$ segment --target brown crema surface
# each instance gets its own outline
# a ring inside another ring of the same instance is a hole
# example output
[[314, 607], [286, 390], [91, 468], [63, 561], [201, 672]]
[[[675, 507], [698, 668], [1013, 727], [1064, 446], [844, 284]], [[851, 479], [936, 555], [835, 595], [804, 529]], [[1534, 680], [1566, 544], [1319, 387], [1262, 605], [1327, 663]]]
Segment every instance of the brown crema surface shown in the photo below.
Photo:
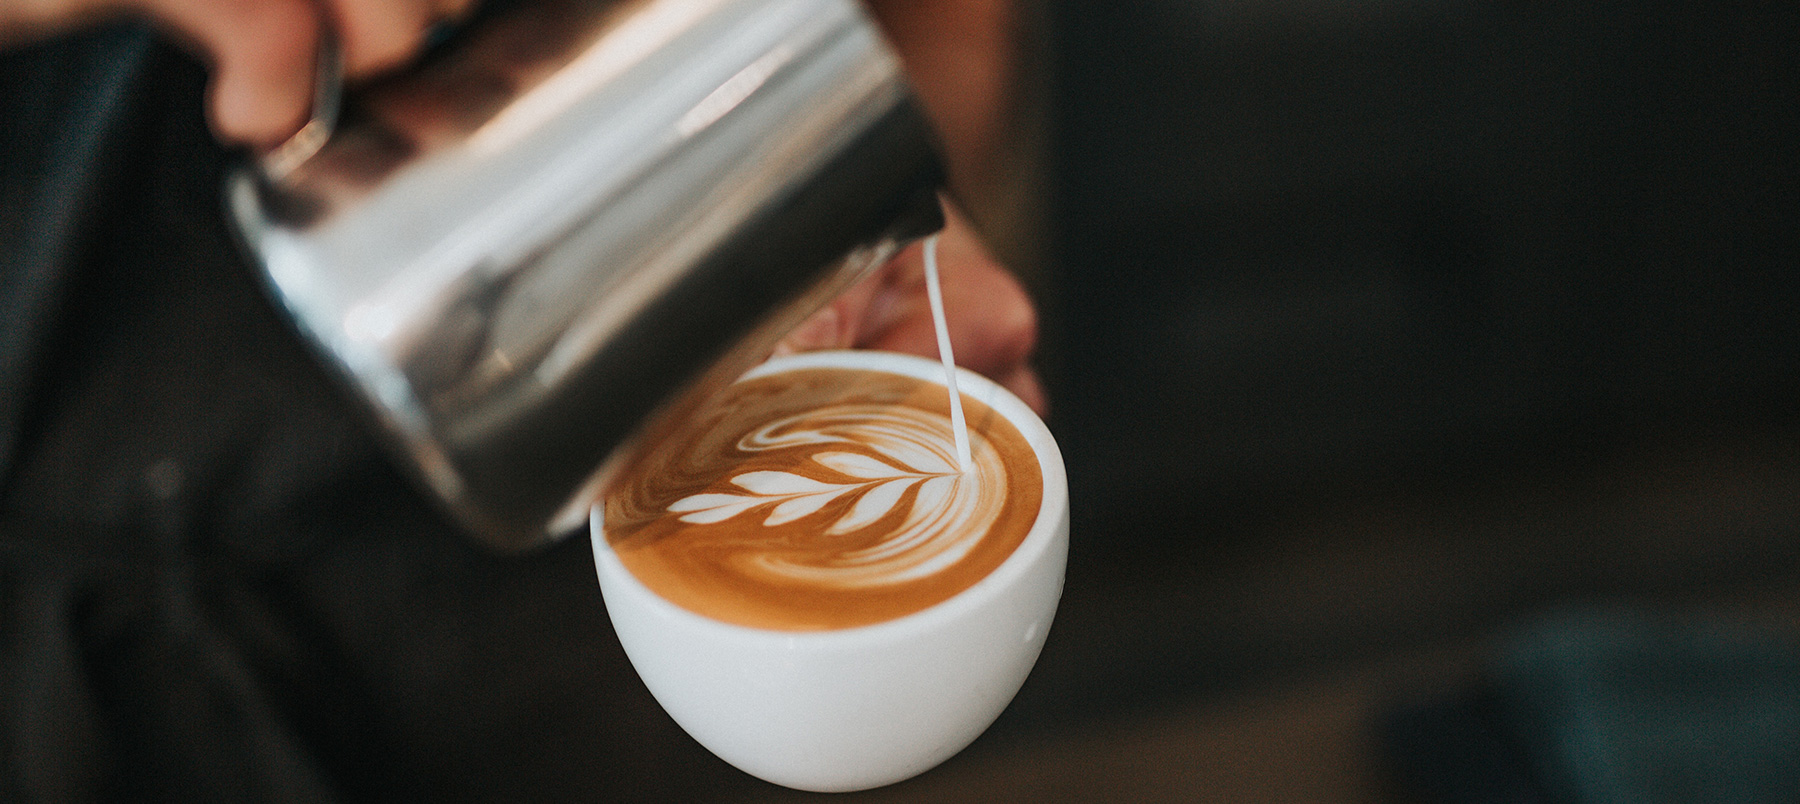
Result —
[[972, 586], [1006, 560], [1032, 529], [1042, 501], [1042, 474], [1031, 446], [1011, 423], [987, 406], [963, 395], [975, 468], [958, 473], [944, 386], [880, 371], [822, 368], [789, 371], [738, 383], [624, 475], [605, 502], [604, 525], [609, 543], [632, 574], [657, 594], [690, 611], [725, 622], [775, 630], [825, 630], [874, 624], [924, 610]]

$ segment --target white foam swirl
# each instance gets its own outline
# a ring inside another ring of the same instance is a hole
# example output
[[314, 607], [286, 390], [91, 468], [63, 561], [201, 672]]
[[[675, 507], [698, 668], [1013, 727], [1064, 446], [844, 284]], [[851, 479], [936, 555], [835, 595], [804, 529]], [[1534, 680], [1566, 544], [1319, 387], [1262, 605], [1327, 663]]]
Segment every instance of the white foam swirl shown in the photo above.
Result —
[[[776, 551], [742, 556], [762, 572], [791, 579], [842, 586], [873, 586], [919, 579], [952, 566], [968, 554], [998, 518], [1001, 499], [983, 499], [982, 489], [1005, 489], [1003, 468], [997, 451], [983, 439], [972, 438], [973, 463], [967, 472], [958, 472], [955, 446], [946, 417], [907, 406], [845, 405], [781, 419], [754, 430], [738, 441], [739, 448], [750, 453], [813, 446], [812, 461], [832, 473], [826, 480], [786, 471], [752, 470], [730, 478], [735, 491], [701, 493], [682, 498], [667, 508], [686, 524], [709, 525], [757, 511], [765, 528], [783, 525], [814, 515], [839, 498], [855, 499], [819, 532], [862, 547], [807, 555]], [[890, 529], [871, 544], [866, 529], [885, 521]], [[909, 505], [897, 527], [890, 516], [902, 505]]]

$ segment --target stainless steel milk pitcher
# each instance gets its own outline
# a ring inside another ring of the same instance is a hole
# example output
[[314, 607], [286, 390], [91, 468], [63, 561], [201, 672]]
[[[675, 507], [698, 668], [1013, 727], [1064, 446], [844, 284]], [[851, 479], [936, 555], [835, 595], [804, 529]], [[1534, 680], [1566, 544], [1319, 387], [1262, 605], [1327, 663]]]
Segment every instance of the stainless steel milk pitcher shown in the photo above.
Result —
[[939, 174], [928, 133], [893, 55], [856, 0], [522, 0], [486, 14], [414, 68], [346, 95], [335, 130], [316, 153], [277, 175], [247, 164], [226, 187], [231, 216], [282, 307], [365, 400], [408, 464], [473, 534], [499, 548], [530, 548], [581, 527], [588, 504], [613, 471], [691, 405], [762, 358], [782, 333], [909, 240], [939, 226], [935, 194]]

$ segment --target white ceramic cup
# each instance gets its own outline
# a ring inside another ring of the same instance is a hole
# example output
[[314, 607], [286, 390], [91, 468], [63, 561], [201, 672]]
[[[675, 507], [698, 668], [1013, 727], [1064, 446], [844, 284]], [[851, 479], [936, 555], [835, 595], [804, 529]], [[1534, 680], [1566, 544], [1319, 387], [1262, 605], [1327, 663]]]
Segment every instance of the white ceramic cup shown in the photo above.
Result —
[[[995, 409], [1018, 429], [1036, 453], [1044, 484], [1041, 507], [1032, 528], [1013, 554], [989, 575], [950, 599], [892, 621], [837, 630], [805, 632], [763, 630], [714, 620], [679, 607], [656, 595], [630, 574], [607, 542], [599, 505], [592, 513], [592, 536], [600, 587], [618, 638], [645, 685], [676, 722], [718, 757], [761, 779], [806, 791], [850, 791], [890, 784], [927, 771], [973, 742], [998, 716], [1020, 688], [1040, 653], [1062, 591], [1069, 529], [1066, 476], [1060, 453], [1048, 429], [1023, 402], [996, 384], [967, 370], [958, 372], [959, 391]], [[939, 383], [944, 379], [941, 363], [907, 355], [864, 351], [816, 352], [774, 359], [744, 375], [746, 379], [795, 369], [827, 367], [884, 371]]]

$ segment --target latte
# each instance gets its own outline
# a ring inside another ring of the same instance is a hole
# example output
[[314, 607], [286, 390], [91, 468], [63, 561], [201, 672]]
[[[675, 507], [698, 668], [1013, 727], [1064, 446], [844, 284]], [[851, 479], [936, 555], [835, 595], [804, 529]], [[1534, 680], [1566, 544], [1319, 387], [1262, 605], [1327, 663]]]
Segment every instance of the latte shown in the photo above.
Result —
[[984, 578], [1010, 556], [1037, 521], [1044, 481], [1032, 447], [1013, 424], [981, 402], [963, 395], [973, 465], [959, 472], [946, 391], [938, 384], [882, 371], [810, 367], [741, 381], [625, 473], [604, 502], [605, 538], [631, 574], [656, 594], [690, 611], [720, 621], [765, 629], [811, 631], [870, 625], [904, 616], [949, 599]]

